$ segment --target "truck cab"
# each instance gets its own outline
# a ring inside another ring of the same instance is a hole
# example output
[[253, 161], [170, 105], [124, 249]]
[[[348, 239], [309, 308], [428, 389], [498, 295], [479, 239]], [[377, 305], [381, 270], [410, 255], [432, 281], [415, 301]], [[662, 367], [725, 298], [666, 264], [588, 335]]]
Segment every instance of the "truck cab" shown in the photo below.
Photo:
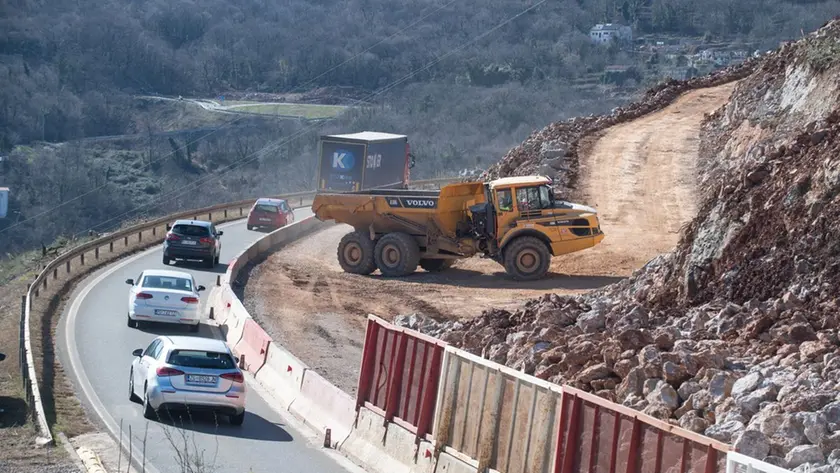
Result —
[[507, 271], [520, 279], [529, 279], [547, 273], [550, 257], [574, 252], [595, 246], [604, 239], [596, 212], [593, 208], [556, 199], [551, 184], [551, 179], [544, 176], [523, 176], [498, 179], [487, 183], [488, 201], [492, 203], [495, 225], [492, 237], [494, 244], [488, 247], [490, 255], [504, 265]]

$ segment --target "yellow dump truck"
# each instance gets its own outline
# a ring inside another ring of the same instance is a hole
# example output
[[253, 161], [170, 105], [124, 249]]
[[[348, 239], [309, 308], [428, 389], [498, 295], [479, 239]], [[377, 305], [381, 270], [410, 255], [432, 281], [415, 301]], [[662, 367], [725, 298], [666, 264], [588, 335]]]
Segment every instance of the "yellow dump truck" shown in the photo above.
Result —
[[555, 199], [549, 178], [541, 176], [503, 178], [489, 182], [473, 182], [449, 184], [438, 191], [408, 190], [371, 190], [352, 192], [316, 194], [311, 209], [318, 220], [350, 224], [355, 230], [343, 236], [338, 247], [338, 260], [345, 272], [369, 275], [377, 269], [386, 277], [400, 277], [414, 272], [418, 265], [428, 271], [440, 271], [450, 267], [455, 260], [480, 254], [501, 263], [509, 275], [518, 280], [533, 280], [543, 277], [548, 272], [551, 257], [574, 252], [595, 246], [604, 239], [596, 212], [592, 208]]

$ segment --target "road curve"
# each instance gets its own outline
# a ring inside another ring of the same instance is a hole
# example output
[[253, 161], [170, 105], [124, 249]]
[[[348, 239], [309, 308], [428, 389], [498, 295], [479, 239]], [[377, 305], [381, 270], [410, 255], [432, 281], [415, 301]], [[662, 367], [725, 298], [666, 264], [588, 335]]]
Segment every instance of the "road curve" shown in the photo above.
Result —
[[[150, 422], [143, 418], [140, 405], [129, 401], [127, 382], [133, 349], [146, 347], [156, 335], [174, 333], [187, 333], [186, 328], [156, 325], [133, 330], [126, 326], [127, 294], [126, 278], [135, 278], [145, 269], [162, 268], [161, 247], [157, 247], [122, 260], [91, 275], [81, 283], [68, 303], [58, 330], [59, 350], [62, 361], [91, 417], [102, 421], [113, 436], [118, 437], [121, 421], [124, 439], [130, 424], [132, 431], [132, 457], [141, 464], [145, 455], [146, 472], [177, 473], [181, 471], [174, 443], [182, 450], [186, 439], [188, 453], [203, 452], [204, 459], [215, 473], [271, 473], [279, 471], [291, 473], [362, 471], [336, 454], [319, 448], [310, 433], [301, 433], [300, 424], [286, 413], [279, 413], [269, 406], [263, 393], [250, 377], [245, 420], [241, 427], [231, 426], [223, 416], [217, 424], [212, 415], [200, 415], [178, 428], [158, 422]], [[221, 261], [228, 261], [264, 234], [246, 230], [243, 220], [219, 226], [223, 229]], [[218, 275], [224, 273], [227, 265], [219, 265], [212, 270], [199, 268], [192, 264], [179, 263], [176, 267], [193, 273], [197, 283], [209, 288], [203, 295], [203, 304]], [[218, 332], [203, 324], [198, 335], [209, 337]], [[308, 209], [297, 209], [297, 220], [312, 214]], [[147, 436], [143, 455], [143, 435]]]

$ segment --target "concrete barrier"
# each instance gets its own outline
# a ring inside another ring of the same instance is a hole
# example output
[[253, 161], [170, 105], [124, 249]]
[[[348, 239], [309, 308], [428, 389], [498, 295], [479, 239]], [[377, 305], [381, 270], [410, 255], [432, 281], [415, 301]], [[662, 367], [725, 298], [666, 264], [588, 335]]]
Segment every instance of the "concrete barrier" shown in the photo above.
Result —
[[[269, 336], [252, 318], [249, 317], [244, 320], [243, 332], [240, 340], [235, 346], [233, 350], [236, 355], [240, 356], [240, 363], [249, 373], [256, 374], [265, 363], [269, 345], [272, 342]], [[241, 359], [244, 355], [244, 360]]]
[[314, 371], [306, 370], [303, 377], [300, 394], [290, 406], [289, 410], [318, 432], [324, 434], [327, 428], [331, 429], [332, 445], [339, 447], [349, 435], [356, 417], [356, 406], [355, 399], [332, 384]]
[[[232, 348], [238, 344], [242, 337], [244, 330], [246, 320], [251, 318], [247, 311], [238, 298], [234, 296], [229, 299], [225, 297], [225, 308], [227, 311], [226, 321], [222, 324], [222, 330], [225, 335], [227, 344]], [[231, 288], [226, 288], [225, 291], [233, 294]]]
[[301, 391], [304, 374], [308, 369], [306, 365], [277, 343], [270, 342], [265, 363], [255, 376], [256, 380], [267, 389], [270, 394], [281, 403], [284, 408], [288, 410]]
[[416, 434], [396, 423], [386, 423], [384, 417], [365, 407], [361, 407], [355, 424], [346, 441], [341, 445], [340, 450], [360, 464], [367, 465], [366, 469], [373, 473], [433, 473], [435, 469], [434, 446], [430, 441], [423, 439], [418, 444]]

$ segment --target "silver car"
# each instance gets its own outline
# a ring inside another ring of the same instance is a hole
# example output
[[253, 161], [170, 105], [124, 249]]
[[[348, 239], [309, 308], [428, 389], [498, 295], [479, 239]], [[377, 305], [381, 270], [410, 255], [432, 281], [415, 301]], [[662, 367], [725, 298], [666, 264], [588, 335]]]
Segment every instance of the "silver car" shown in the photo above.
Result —
[[191, 411], [211, 411], [228, 416], [231, 424], [242, 425], [245, 415], [245, 398], [246, 392], [243, 374], [236, 365], [237, 361], [226, 344], [220, 340], [183, 336], [159, 336], [154, 339], [147, 348], [134, 350], [129, 381], [130, 401], [143, 403], [143, 416], [148, 419], [156, 419], [160, 411], [187, 409]]

